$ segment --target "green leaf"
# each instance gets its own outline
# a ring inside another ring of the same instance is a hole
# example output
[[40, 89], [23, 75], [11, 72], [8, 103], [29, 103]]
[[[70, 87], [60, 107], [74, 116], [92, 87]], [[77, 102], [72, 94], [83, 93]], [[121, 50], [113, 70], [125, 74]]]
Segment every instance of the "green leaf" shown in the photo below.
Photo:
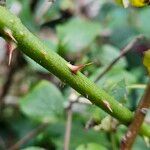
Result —
[[20, 150], [46, 150], [46, 149], [38, 147], [37, 147], [31, 146], [33, 147], [28, 147]]
[[[107, 24], [110, 28], [115, 29], [116, 29], [121, 26], [124, 26], [122, 27], [127, 26], [128, 26], [128, 19], [129, 11], [127, 11], [124, 9], [118, 7], [112, 11], [111, 14], [108, 14], [110, 18], [109, 19], [109, 23]], [[119, 32], [118, 34], [120, 34]]]
[[[114, 59], [120, 55], [120, 50], [117, 48], [111, 45], [104, 45], [100, 50], [98, 56], [101, 63], [101, 64], [105, 66], [111, 63]], [[122, 68], [127, 66], [127, 63], [125, 58], [121, 58], [114, 67], [117, 67]]]
[[145, 150], [149, 150], [150, 148], [150, 147], [148, 147], [142, 138], [138, 136], [136, 139], [134, 144], [132, 148], [134, 150], [142, 150], [140, 149]]
[[113, 95], [116, 100], [123, 102], [126, 100], [127, 96], [127, 92], [125, 80], [124, 79], [120, 81], [113, 85], [110, 89], [110, 94]]
[[88, 109], [88, 114], [89, 112], [88, 116], [89, 118], [89, 116], [95, 120], [97, 121], [101, 121], [104, 117], [106, 117], [107, 114], [102, 110], [97, 107], [98, 106], [93, 105], [91, 106], [89, 106]]
[[29, 117], [39, 121], [43, 121], [47, 120], [53, 122], [57, 121], [59, 117], [63, 114], [63, 105], [64, 99], [62, 95], [58, 89], [51, 83], [47, 81], [42, 81], [29, 92], [25, 97], [20, 100], [20, 107], [22, 112]]
[[72, 19], [68, 22], [62, 25], [57, 26], [57, 31], [59, 39], [60, 40], [62, 45], [65, 45], [65, 50], [68, 51], [73, 52], [77, 52], [85, 48], [91, 44], [91, 43], [100, 33], [100, 31], [101, 27], [99, 23], [93, 21], [93, 22], [79, 18], [76, 18]]
[[[43, 23], [49, 22], [56, 19], [57, 18], [61, 16], [61, 14], [59, 10], [60, 10], [60, 4], [61, 0], [55, 0], [55, 3], [50, 6], [50, 7], [44, 15], [45, 16], [42, 16], [39, 21], [40, 21], [41, 25]], [[42, 0], [38, 0], [37, 3], [34, 15], [36, 19], [39, 15], [41, 16], [41, 11], [44, 5], [45, 5], [45, 1]]]
[[[131, 72], [130, 70], [130, 72], [122, 68], [117, 68], [113, 67], [110, 71], [105, 74], [106, 75], [102, 77], [97, 83], [99, 86], [105, 88], [108, 92], [108, 88], [111, 87], [117, 83], [115, 82], [119, 82], [123, 80], [124, 80], [126, 84], [127, 85], [135, 83], [137, 79]], [[95, 79], [100, 73], [101, 72], [103, 72], [104, 68], [105, 67], [101, 68], [94, 73], [91, 77], [91, 79]]]
[[34, 18], [30, 9], [30, 0], [21, 0], [22, 6], [22, 10], [20, 14], [20, 18], [23, 23], [24, 24], [31, 30], [35, 32], [37, 32], [39, 28], [38, 27], [36, 23], [34, 22]]
[[[91, 129], [86, 131], [83, 125], [83, 121], [81, 124], [81, 120], [75, 121], [73, 119], [73, 124], [71, 132], [71, 136], [70, 143], [71, 141], [70, 149], [68, 150], [74, 150], [76, 149], [78, 145], [92, 143], [96, 143], [104, 146], [105, 147], [110, 147], [110, 142], [109, 142], [107, 137], [104, 131], [99, 132]], [[53, 138], [53, 141], [56, 146], [57, 144], [57, 149], [60, 150], [62, 150], [62, 148], [64, 144], [64, 138], [66, 122], [59, 122], [59, 125], [58, 123], [52, 124], [49, 128], [48, 132], [49, 136]], [[79, 116], [78, 119], [80, 119]]]
[[140, 11], [138, 16], [138, 20], [139, 24], [138, 22], [139, 27], [138, 25], [140, 32], [141, 32], [145, 35], [149, 37], [150, 37], [150, 27], [149, 29], [150, 20], [147, 18], [150, 18], [150, 11], [149, 7], [145, 9], [142, 10], [144, 11]]
[[90, 143], [88, 144], [81, 145], [75, 150], [108, 150], [106, 148], [100, 145], [94, 143]]
[[65, 0], [61, 1], [61, 8], [64, 10], [70, 9], [74, 9], [75, 5], [74, 5], [73, 1], [68, 0]]

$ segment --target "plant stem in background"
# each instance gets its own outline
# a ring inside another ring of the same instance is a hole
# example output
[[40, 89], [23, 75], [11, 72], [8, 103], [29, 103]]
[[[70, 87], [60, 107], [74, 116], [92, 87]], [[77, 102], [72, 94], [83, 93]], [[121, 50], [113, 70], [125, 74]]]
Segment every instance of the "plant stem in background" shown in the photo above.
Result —
[[15, 74], [20, 68], [20, 65], [22, 69], [23, 65], [22, 63], [23, 57], [21, 56], [19, 51], [16, 51], [18, 52], [14, 54], [16, 54], [15, 56], [15, 60], [16, 61], [12, 62], [11, 66], [9, 66], [7, 75], [6, 76], [6, 80], [3, 85], [0, 93], [0, 109], [1, 113], [4, 107], [5, 109], [5, 103], [4, 101], [5, 97], [8, 93], [11, 87], [12, 81]]
[[72, 113], [73, 115], [72, 108], [72, 102], [71, 105], [67, 108], [66, 112], [67, 110], [67, 116], [66, 129], [64, 141], [64, 150], [69, 150], [70, 140], [71, 133], [72, 123]]
[[103, 77], [106, 73], [110, 71], [115, 64], [128, 52], [134, 47], [142, 40], [144, 39], [144, 36], [141, 35], [136, 37], [121, 51], [121, 52], [119, 56], [114, 59], [103, 71], [103, 72], [99, 74], [95, 80], [95, 82], [96, 82]]
[[143, 122], [148, 109], [149, 109], [150, 105], [150, 84], [148, 84], [147, 89], [139, 104], [134, 116], [134, 118], [128, 129], [127, 133], [126, 134], [123, 138], [121, 144], [121, 150], [130, 150], [135, 140], [135, 139], [139, 132], [141, 126]]
[[10, 150], [16, 150], [20, 149], [21, 146], [25, 144], [34, 137], [35, 137], [48, 127], [49, 123], [45, 122], [47, 123], [44, 123], [39, 126], [35, 129], [30, 132], [15, 144], [11, 147], [7, 149]]
[[[11, 31], [12, 35], [17, 42], [17, 45], [21, 51], [45, 68], [55, 75], [64, 82], [68, 84], [82, 95], [86, 97], [95, 105], [96, 105], [112, 116], [117, 119], [122, 123], [126, 125], [127, 125], [132, 121], [133, 117], [133, 113], [114, 99], [113, 97], [106, 93], [103, 89], [99, 88], [96, 84], [89, 80], [86, 76], [79, 72], [76, 74], [72, 74], [72, 73], [68, 67], [68, 62], [66, 61], [61, 57], [53, 51], [51, 50], [42, 42], [27, 29], [16, 16], [11, 13], [5, 8], [1, 6], [0, 7], [0, 33], [3, 37], [8, 38], [9, 38], [7, 34], [5, 33], [6, 29]], [[146, 124], [145, 123], [141, 126], [140, 133], [141, 134], [150, 137], [150, 127]], [[108, 108], [104, 102], [104, 101], [108, 103], [112, 111]], [[49, 53], [46, 52], [49, 51]]]
[[[110, 71], [115, 64], [128, 52], [137, 45], [140, 41], [144, 39], [144, 36], [141, 35], [136, 37], [126, 46], [125, 47], [121, 52], [119, 56], [114, 59], [105, 69], [104, 71], [97, 76], [94, 80], [95, 83], [103, 77], [106, 73]], [[71, 123], [72, 123], [70, 119], [68, 118], [72, 117], [72, 108], [74, 104], [74, 103], [78, 103], [79, 99], [82, 96], [78, 96], [74, 102], [69, 101], [69, 106], [67, 108], [67, 118], [66, 129], [64, 141], [64, 150], [68, 150], [69, 148], [70, 137], [71, 131]], [[88, 123], [93, 121], [93, 119], [90, 119], [88, 122]], [[111, 134], [113, 134], [112, 132]]]

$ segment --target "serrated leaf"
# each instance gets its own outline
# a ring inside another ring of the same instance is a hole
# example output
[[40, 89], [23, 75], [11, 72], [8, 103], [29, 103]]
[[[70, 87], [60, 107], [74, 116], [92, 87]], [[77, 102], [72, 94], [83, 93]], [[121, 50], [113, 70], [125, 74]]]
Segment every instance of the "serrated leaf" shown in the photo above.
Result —
[[137, 137], [133, 145], [132, 149], [135, 150], [139, 150], [143, 149], [144, 150], [149, 150], [150, 148], [148, 147], [147, 146], [145, 142], [141, 137]]
[[[100, 50], [98, 56], [101, 63], [101, 64], [105, 66], [111, 63], [114, 59], [120, 55], [120, 50], [117, 48], [113, 46], [109, 45], [104, 45]], [[127, 66], [127, 63], [125, 58], [121, 58], [114, 67], [117, 68], [115, 67], [119, 68], [122, 68]]]
[[31, 146], [33, 147], [28, 147], [20, 150], [46, 150], [46, 149], [38, 147], [37, 147]]
[[41, 81], [38, 85], [33, 88], [25, 97], [20, 100], [20, 107], [22, 112], [29, 117], [39, 121], [43, 121], [47, 120], [53, 122], [57, 121], [57, 120], [63, 113], [63, 105], [64, 99], [62, 95], [58, 89], [51, 83], [47, 81]]
[[95, 120], [101, 121], [104, 117], [106, 117], [107, 114], [102, 110], [100, 109], [96, 106], [92, 105], [93, 106], [89, 106], [88, 109], [89, 115], [87, 116], [89, 116]]
[[68, 51], [73, 52], [77, 52], [87, 47], [100, 33], [100, 31], [101, 27], [99, 23], [93, 21], [93, 22], [79, 18], [74, 18], [65, 24], [57, 26], [57, 31], [59, 39], [64, 46], [65, 44], [65, 49]]
[[[112, 86], [118, 82], [124, 80], [125, 80], [126, 85], [132, 84], [136, 82], [137, 78], [131, 73], [131, 70], [130, 72], [122, 68], [117, 68], [113, 67], [110, 71], [105, 74], [106, 75], [102, 77], [97, 83], [97, 85], [101, 86], [100, 87], [104, 86], [102, 87], [106, 89], [107, 92], [108, 90], [108, 88]], [[101, 73], [99, 72], [103, 72], [104, 68], [101, 68], [95, 72], [91, 77], [91, 79], [93, 79], [97, 78], [97, 76]]]
[[30, 0], [24, 0], [26, 1], [23, 0], [21, 1], [22, 5], [22, 9], [20, 14], [20, 18], [24, 25], [25, 25], [31, 30], [35, 32], [37, 32], [38, 28], [37, 24], [34, 22], [34, 18], [30, 9]]
[[144, 8], [143, 11], [140, 11], [138, 17], [139, 27], [140, 33], [144, 34], [145, 36], [150, 37], [150, 27], [149, 29], [150, 20], [146, 18], [150, 18], [150, 11], [149, 6], [148, 8]]
[[[71, 142], [69, 150], [75, 150], [77, 147], [78, 146], [84, 143], [84, 144], [91, 143], [95, 143], [103, 145], [105, 147], [110, 147], [110, 143], [107, 138], [105, 133], [103, 131], [99, 132], [92, 130], [85, 130], [85, 129], [81, 123], [81, 119], [80, 121], [73, 121], [72, 125], [73, 124], [71, 133], [71, 137], [70, 142]], [[59, 122], [61, 123], [52, 124], [49, 128], [48, 134], [49, 132], [50, 136], [52, 136], [54, 140], [53, 140], [56, 145], [57, 145], [57, 149], [61, 150], [64, 144], [64, 139], [65, 123]], [[78, 119], [80, 119], [79, 116]]]
[[87, 144], [81, 145], [77, 148], [75, 149], [78, 150], [108, 150], [106, 148], [102, 146], [95, 143], [89, 143]]
[[114, 98], [119, 101], [122, 102], [125, 100], [126, 100], [127, 96], [126, 84], [124, 79], [120, 81], [113, 85], [110, 89], [110, 94], [113, 95]]

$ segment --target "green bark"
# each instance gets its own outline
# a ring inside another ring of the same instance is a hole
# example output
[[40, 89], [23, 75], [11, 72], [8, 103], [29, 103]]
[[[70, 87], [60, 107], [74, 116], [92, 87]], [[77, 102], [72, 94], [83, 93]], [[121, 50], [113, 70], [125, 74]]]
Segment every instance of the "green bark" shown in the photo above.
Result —
[[[3, 37], [7, 36], [5, 32], [6, 29], [11, 31], [13, 36], [17, 42], [18, 48], [20, 50], [39, 64], [55, 75], [64, 82], [68, 84], [77, 91], [81, 94], [86, 97], [95, 105], [96, 105], [112, 116], [117, 119], [122, 123], [126, 125], [128, 125], [131, 121], [133, 117], [133, 113], [125, 107], [120, 105], [113, 97], [109, 95], [103, 90], [99, 88], [91, 81], [85, 76], [81, 73], [79, 72], [76, 74], [72, 74], [70, 70], [67, 65], [68, 62], [51, 50], [45, 45], [34, 35], [26, 28], [16, 16], [11, 13], [5, 8], [1, 6], [0, 7], [0, 32]], [[140, 133], [149, 137], [150, 137], [150, 127], [146, 124], [144, 123], [141, 128]], [[104, 100], [108, 102], [112, 110], [112, 111], [104, 104]], [[46, 53], [47, 49], [49, 50], [49, 54]]]

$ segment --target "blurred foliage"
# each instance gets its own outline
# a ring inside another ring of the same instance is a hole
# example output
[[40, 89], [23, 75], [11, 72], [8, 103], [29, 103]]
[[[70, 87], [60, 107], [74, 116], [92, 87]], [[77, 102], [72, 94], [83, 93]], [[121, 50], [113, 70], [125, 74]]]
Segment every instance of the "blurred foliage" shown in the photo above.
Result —
[[[140, 8], [129, 8], [125, 9], [111, 0], [101, 0], [97, 1], [87, 0], [78, 0], [74, 1], [64, 0], [57, 0], [49, 6], [49, 2], [41, 0], [7, 0], [7, 7], [14, 13], [18, 15], [27, 28], [36, 35], [42, 39], [49, 48], [57, 53], [73, 64], [80, 64], [93, 62], [93, 64], [82, 71], [92, 80], [95, 80], [98, 75], [119, 55], [121, 50], [135, 37], [141, 33], [150, 39], [150, 11], [149, 7]], [[16, 69], [11, 72], [10, 76], [6, 76], [11, 68], [7, 66], [7, 54], [0, 58], [0, 90], [2, 91], [4, 83], [10, 78], [9, 87], [7, 93], [3, 99], [5, 106], [1, 112], [0, 119], [0, 149], [4, 150], [11, 146], [20, 139], [45, 122], [49, 122], [48, 127], [33, 138], [29, 139], [25, 144], [21, 145], [22, 150], [60, 150], [63, 148], [66, 119], [66, 106], [72, 94], [78, 95], [67, 85], [59, 80], [29, 58], [19, 53], [19, 55], [14, 57], [12, 65], [17, 64]], [[112, 121], [113, 118], [109, 116], [104, 112], [95, 106], [84, 104], [76, 104], [73, 108], [73, 116], [71, 136], [70, 150], [103, 150], [110, 149], [115, 150], [119, 149], [119, 144], [127, 128]], [[144, 91], [144, 86], [137, 86], [146, 84], [148, 80], [147, 71], [144, 67], [143, 63], [143, 58], [138, 49], [145, 47], [142, 44], [142, 47], [138, 46], [134, 48], [124, 57], [120, 59], [114, 67], [97, 82], [97, 85], [103, 88], [125, 106], [134, 111]], [[141, 149], [145, 150], [149, 149], [142, 138], [138, 137], [134, 145], [133, 150]], [[85, 127], [90, 119], [95, 123], [86, 130]], [[0, 55], [6, 52], [6, 48], [0, 48]], [[146, 121], [150, 123], [150, 115], [147, 115]], [[149, 56], [144, 62], [149, 64]], [[106, 123], [110, 130], [105, 130]], [[22, 58], [20, 63], [19, 58]]]

